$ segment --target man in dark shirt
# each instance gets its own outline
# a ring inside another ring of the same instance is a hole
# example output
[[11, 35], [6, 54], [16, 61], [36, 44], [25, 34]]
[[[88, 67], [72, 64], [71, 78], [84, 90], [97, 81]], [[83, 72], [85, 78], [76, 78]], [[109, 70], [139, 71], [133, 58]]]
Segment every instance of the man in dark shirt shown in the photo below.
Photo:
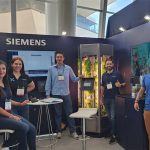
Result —
[[101, 99], [100, 103], [103, 107], [103, 103], [104, 104], [106, 111], [110, 120], [110, 127], [111, 137], [109, 143], [110, 144], [116, 142], [115, 133], [115, 96], [119, 94], [119, 88], [125, 86], [125, 84], [121, 75], [119, 72], [113, 70], [114, 65], [112, 60], [108, 59], [107, 61], [106, 59], [106, 71], [103, 75], [102, 77], [101, 92]]

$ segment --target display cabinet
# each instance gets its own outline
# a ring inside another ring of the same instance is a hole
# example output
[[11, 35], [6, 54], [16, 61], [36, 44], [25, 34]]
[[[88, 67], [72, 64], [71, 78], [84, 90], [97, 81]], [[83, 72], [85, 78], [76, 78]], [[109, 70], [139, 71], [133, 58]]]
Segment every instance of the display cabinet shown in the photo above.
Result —
[[144, 100], [140, 100], [139, 103], [139, 107], [140, 107], [139, 111], [135, 111], [133, 105], [134, 107], [134, 100], [131, 96], [131, 94], [127, 94], [129, 95], [118, 95], [116, 98], [116, 135], [118, 143], [126, 150], [148, 150], [148, 140], [145, 127], [143, 115], [144, 104]]
[[108, 44], [81, 44], [80, 47], [80, 56], [78, 62], [78, 73], [83, 75], [86, 80], [89, 78], [89, 79], [94, 78], [94, 88], [91, 90], [82, 90], [81, 83], [79, 86], [78, 98], [79, 102], [79, 107], [90, 108], [97, 108], [98, 110], [97, 116], [90, 120], [87, 120], [86, 123], [86, 131], [89, 132], [93, 132], [100, 133], [101, 131], [101, 116], [105, 113], [101, 110], [100, 105], [100, 86], [102, 74], [105, 72], [105, 63], [106, 59], [113, 56], [113, 46]]

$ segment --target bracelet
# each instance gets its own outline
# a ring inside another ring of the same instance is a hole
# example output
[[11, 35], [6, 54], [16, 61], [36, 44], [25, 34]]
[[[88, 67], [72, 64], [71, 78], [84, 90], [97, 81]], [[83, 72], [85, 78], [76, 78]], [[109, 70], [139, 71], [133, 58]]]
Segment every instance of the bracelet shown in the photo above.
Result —
[[134, 103], [138, 103], [138, 100], [135, 100]]

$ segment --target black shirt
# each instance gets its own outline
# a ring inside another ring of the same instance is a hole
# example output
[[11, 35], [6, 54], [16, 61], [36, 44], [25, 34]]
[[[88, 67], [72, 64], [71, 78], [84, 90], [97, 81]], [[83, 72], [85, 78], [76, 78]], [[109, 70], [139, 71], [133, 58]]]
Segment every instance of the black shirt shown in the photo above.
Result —
[[[102, 77], [102, 85], [104, 88], [104, 98], [115, 98], [116, 95], [119, 94], [119, 88], [116, 87], [115, 84], [117, 81], [117, 79], [120, 83], [124, 83], [123, 79], [120, 73], [116, 71], [113, 71], [113, 72], [109, 74], [110, 73], [105, 72]], [[112, 89], [107, 89], [107, 84], [108, 84], [111, 83], [112, 85]]]
[[17, 78], [13, 75], [15, 74], [10, 74], [8, 78], [9, 82], [13, 97], [15, 97], [13, 96], [17, 97], [17, 89], [20, 88], [24, 88], [25, 92], [24, 90], [24, 94], [27, 94], [27, 90], [28, 84], [32, 82], [32, 80], [28, 75], [24, 74], [23, 74], [18, 78], [20, 79], [15, 79]]
[[11, 91], [9, 87], [3, 87], [5, 88], [1, 87], [0, 88], [1, 91], [0, 94], [1, 92], [0, 97], [0, 107], [4, 109], [5, 109], [5, 101], [10, 100], [12, 95]]

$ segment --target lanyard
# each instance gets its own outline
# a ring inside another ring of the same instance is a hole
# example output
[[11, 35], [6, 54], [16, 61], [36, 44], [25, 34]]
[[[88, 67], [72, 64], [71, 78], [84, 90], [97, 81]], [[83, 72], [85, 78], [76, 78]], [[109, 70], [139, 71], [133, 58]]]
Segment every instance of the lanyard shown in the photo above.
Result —
[[[106, 77], [106, 84], [112, 82], [111, 79], [111, 74], [108, 74], [107, 72]], [[108, 80], [108, 78], [109, 78], [109, 79]]]
[[[58, 75], [64, 75], [64, 65], [63, 68], [61, 67], [60, 68], [57, 67], [57, 72], [58, 72]], [[60, 73], [60, 70], [62, 70]], [[63, 70], [62, 69], [63, 69]]]

